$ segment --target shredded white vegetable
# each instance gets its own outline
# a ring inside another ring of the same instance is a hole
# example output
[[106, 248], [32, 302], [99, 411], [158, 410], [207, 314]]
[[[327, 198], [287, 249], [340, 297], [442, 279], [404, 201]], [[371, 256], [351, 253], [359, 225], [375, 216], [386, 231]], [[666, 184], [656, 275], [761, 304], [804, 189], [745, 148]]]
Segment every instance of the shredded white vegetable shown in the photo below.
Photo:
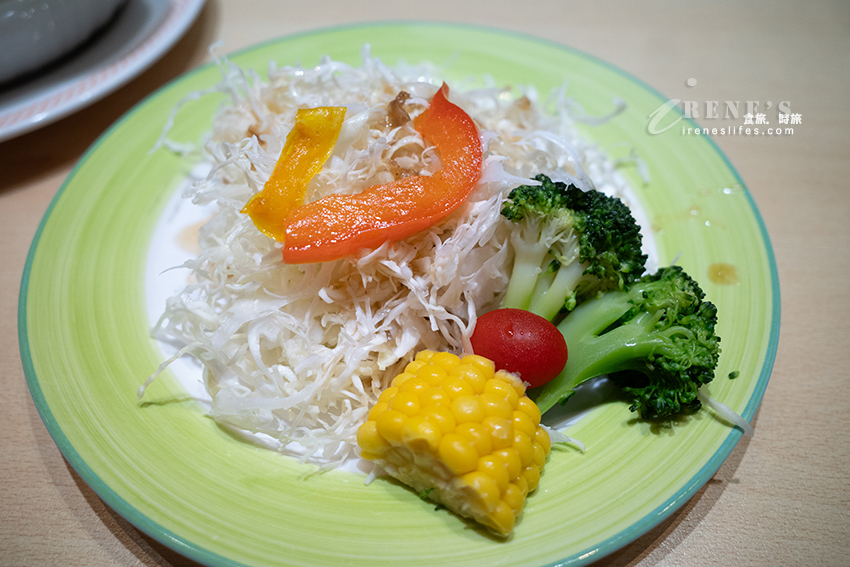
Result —
[[541, 423], [541, 427], [548, 433], [552, 444], [563, 444], [572, 445], [578, 448], [583, 454], [586, 450], [586, 447], [580, 440], [566, 435], [558, 430]]
[[[389, 69], [365, 49], [359, 68], [325, 58], [314, 68], [270, 66], [268, 80], [219, 58], [223, 79], [216, 89], [230, 98], [214, 119], [211, 136], [204, 149], [212, 171], [206, 179], [195, 183], [189, 195], [197, 204], [215, 203], [218, 213], [199, 231], [200, 256], [186, 263], [195, 281], [168, 301], [152, 335], [168, 343], [180, 345], [203, 363], [205, 384], [212, 399], [211, 415], [220, 423], [276, 439], [282, 452], [329, 469], [356, 457], [355, 431], [384, 387], [423, 348], [465, 352], [479, 311], [496, 306], [506, 286], [509, 263], [508, 228], [499, 211], [509, 190], [539, 173], [628, 198], [626, 184], [616, 172], [617, 164], [593, 145], [581, 140], [574, 129], [577, 107], [562, 88], [543, 101], [533, 88], [521, 88], [521, 96], [495, 87], [463, 91], [460, 85], [451, 85], [450, 99], [468, 112], [478, 124], [485, 149], [484, 171], [471, 197], [459, 210], [437, 225], [409, 239], [362, 252], [359, 256], [321, 264], [285, 265], [278, 244], [260, 232], [240, 209], [270, 176], [299, 107], [347, 106], [345, 121], [333, 155], [308, 187], [308, 202], [331, 193], [351, 193], [407, 175], [432, 173], [440, 167], [439, 156], [408, 122], [396, 125], [388, 116], [388, 106], [402, 90], [411, 96], [403, 105], [411, 117], [424, 110], [442, 80], [436, 68], [424, 66]], [[138, 391], [140, 396], [162, 368]]]
[[740, 415], [724, 404], [712, 398], [702, 388], [698, 392], [701, 403], [713, 410], [717, 416], [731, 426], [740, 428], [744, 434], [749, 437], [753, 437], [754, 433], [753, 427]]

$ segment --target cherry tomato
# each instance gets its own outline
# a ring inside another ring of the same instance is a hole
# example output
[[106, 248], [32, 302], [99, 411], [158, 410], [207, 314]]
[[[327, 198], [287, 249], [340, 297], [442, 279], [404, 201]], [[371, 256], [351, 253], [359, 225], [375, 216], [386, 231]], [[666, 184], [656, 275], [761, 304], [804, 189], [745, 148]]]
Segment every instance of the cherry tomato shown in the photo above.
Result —
[[530, 312], [520, 309], [505, 308], [489, 312], [478, 318], [471, 340], [474, 353], [488, 358], [494, 362], [497, 370], [502, 369], [515, 374], [533, 387], [539, 387], [556, 377], [564, 369], [568, 356], [568, 349], [563, 336], [549, 320]]

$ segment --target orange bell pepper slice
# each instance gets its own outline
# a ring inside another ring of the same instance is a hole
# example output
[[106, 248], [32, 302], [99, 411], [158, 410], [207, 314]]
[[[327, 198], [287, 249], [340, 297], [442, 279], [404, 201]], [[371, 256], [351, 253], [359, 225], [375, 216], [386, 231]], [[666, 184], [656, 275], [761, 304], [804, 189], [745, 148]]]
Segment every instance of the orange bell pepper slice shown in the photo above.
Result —
[[282, 254], [284, 262], [292, 264], [331, 261], [351, 255], [364, 248], [375, 248], [387, 241], [398, 241], [413, 235], [433, 225], [453, 212], [466, 200], [480, 177], [483, 159], [483, 150], [477, 127], [471, 117], [460, 108], [447, 100], [448, 86], [444, 83], [430, 102], [429, 107], [414, 120], [414, 128], [438, 149], [442, 162], [442, 168], [431, 176], [409, 176], [384, 185], [372, 186], [355, 195], [330, 195], [292, 210], [285, 220], [286, 227]]
[[297, 110], [295, 123], [288, 135], [280, 156], [270, 177], [264, 186], [263, 190], [255, 194], [244, 207], [241, 212], [249, 215], [254, 223], [261, 232], [279, 241], [284, 239], [286, 216], [294, 209], [303, 204], [307, 186], [331, 155], [338, 139], [346, 111], [345, 107], [320, 107]]

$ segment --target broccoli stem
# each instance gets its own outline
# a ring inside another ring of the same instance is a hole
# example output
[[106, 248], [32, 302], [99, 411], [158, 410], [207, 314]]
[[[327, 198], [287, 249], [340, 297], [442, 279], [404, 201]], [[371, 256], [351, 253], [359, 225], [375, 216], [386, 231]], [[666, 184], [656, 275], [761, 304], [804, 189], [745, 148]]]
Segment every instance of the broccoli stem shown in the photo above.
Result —
[[516, 254], [510, 280], [504, 297], [501, 306], [507, 308], [528, 309], [532, 298], [532, 293], [543, 270], [542, 266], [545, 258], [548, 253], [547, 249], [536, 244], [530, 245], [515, 237], [512, 241]]
[[586, 268], [585, 264], [574, 261], [567, 265], [561, 264], [551, 284], [542, 293], [536, 292], [530, 302], [529, 310], [549, 320], [554, 319], [565, 306], [565, 302], [573, 296], [577, 285]]
[[502, 306], [529, 310], [551, 321], [563, 311], [571, 311], [578, 301], [584, 301], [596, 293], [616, 289], [627, 289], [644, 271], [646, 256], [642, 253], [640, 228], [626, 205], [619, 199], [595, 190], [583, 191], [572, 185], [556, 182], [542, 174], [535, 177], [539, 184], [518, 186], [511, 191], [501, 213], [511, 224], [511, 243], [515, 253], [515, 265]]
[[633, 307], [627, 292], [614, 292], [607, 295], [605, 299], [581, 304], [557, 326], [567, 342], [569, 355], [565, 369], [558, 376], [543, 387], [535, 400], [543, 414], [557, 403], [565, 401], [571, 397], [576, 387], [589, 379], [605, 374], [639, 368], [648, 356], [665, 350], [666, 338], [649, 332], [656, 319], [650, 315], [640, 317], [604, 333], [602, 332], [615, 323]]
[[603, 293], [582, 303], [562, 320], [558, 327], [568, 345], [568, 358], [564, 371], [533, 395], [542, 413], [557, 403], [566, 401], [581, 383], [601, 375], [610, 375], [625, 396], [633, 402], [630, 410], [639, 412], [642, 418], [665, 419], [684, 411], [695, 411], [700, 408], [699, 387], [713, 379], [720, 351], [719, 338], [714, 332], [717, 320], [717, 309], [711, 302], [703, 301], [704, 294], [696, 282], [680, 268], [674, 266], [660, 269], [656, 274], [644, 276], [626, 291]]

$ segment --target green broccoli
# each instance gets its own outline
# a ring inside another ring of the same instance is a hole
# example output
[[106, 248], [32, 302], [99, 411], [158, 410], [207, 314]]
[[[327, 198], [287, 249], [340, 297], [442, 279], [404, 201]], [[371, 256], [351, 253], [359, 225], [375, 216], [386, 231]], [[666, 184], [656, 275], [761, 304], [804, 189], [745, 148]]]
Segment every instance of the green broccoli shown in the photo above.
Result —
[[519, 186], [512, 191], [501, 213], [509, 220], [517, 224], [512, 233], [511, 242], [515, 252], [514, 264], [502, 307], [526, 309], [552, 321], [562, 309], [572, 310], [581, 301], [603, 291], [624, 289], [643, 273], [646, 257], [641, 250], [642, 240], [639, 227], [627, 206], [620, 200], [595, 190], [585, 192], [572, 185], [552, 181], [543, 174], [534, 178], [543, 184]]
[[693, 412], [700, 408], [699, 387], [713, 379], [720, 353], [719, 338], [715, 333], [718, 309], [705, 298], [699, 284], [678, 266], [664, 268], [633, 283], [628, 291], [611, 291], [586, 301], [565, 317], [558, 327], [568, 346], [569, 356], [565, 370], [536, 393], [536, 402], [543, 413], [559, 402], [565, 403], [579, 384], [601, 375], [608, 375], [632, 403], [631, 410], [637, 411], [642, 418], [664, 420], [680, 413]]

